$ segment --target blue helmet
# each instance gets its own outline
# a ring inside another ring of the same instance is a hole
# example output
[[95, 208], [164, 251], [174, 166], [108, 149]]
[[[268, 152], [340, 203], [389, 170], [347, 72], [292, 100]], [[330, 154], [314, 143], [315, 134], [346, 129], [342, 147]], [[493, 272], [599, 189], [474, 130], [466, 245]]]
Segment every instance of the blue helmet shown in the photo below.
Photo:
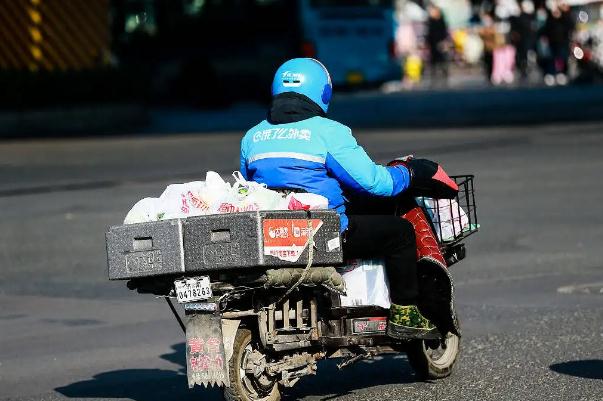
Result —
[[326, 114], [332, 94], [332, 85], [329, 73], [324, 65], [316, 59], [310, 58], [296, 58], [287, 61], [279, 67], [275, 74], [272, 86], [272, 95], [275, 96], [287, 92], [295, 92], [306, 96], [322, 108]]

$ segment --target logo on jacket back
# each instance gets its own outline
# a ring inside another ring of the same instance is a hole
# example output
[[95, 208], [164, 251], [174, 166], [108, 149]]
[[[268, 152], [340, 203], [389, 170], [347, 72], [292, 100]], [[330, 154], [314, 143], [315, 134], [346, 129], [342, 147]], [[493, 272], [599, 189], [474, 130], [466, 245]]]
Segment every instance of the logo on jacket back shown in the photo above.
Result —
[[312, 132], [308, 129], [286, 128], [273, 128], [271, 129], [267, 129], [255, 132], [253, 135], [253, 142], [255, 143], [264, 141], [275, 140], [300, 140], [311, 141]]
[[301, 73], [294, 72], [290, 71], [284, 71], [282, 74], [283, 86], [286, 87], [298, 87], [302, 84], [304, 79], [304, 75]]

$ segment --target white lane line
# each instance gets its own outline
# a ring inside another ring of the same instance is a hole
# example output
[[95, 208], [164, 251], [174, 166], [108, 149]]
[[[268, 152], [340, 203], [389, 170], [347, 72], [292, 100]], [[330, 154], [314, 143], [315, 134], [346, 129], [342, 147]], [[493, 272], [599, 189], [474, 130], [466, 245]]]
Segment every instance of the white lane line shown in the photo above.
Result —
[[598, 282], [594, 283], [588, 283], [584, 284], [563, 286], [558, 288], [556, 292], [563, 294], [572, 294], [576, 293], [583, 294], [603, 294], [603, 282]]

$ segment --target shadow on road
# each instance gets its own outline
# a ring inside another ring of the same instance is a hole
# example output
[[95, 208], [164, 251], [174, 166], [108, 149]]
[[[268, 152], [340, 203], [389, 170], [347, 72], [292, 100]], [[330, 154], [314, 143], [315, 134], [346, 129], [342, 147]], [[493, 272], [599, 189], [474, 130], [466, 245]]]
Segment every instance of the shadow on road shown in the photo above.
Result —
[[75, 399], [102, 398], [130, 399], [136, 401], [163, 401], [168, 400], [191, 401], [195, 400], [214, 401], [222, 400], [222, 391], [216, 388], [206, 390], [198, 387], [192, 390], [188, 389], [185, 367], [185, 343], [172, 344], [172, 351], [159, 357], [180, 366], [178, 371], [157, 369], [127, 369], [110, 371], [97, 374], [92, 379], [76, 382], [62, 387], [54, 388], [57, 392], [67, 397]]
[[550, 365], [550, 369], [558, 373], [584, 378], [603, 380], [603, 360], [597, 359], [591, 360], [581, 360], [558, 363]]
[[54, 390], [67, 397], [75, 399], [98, 398], [106, 398], [127, 399], [137, 401], [160, 401], [171, 400], [190, 401], [203, 399], [208, 401], [221, 400], [221, 391], [214, 389], [205, 392], [198, 388], [192, 390], [188, 389], [186, 377], [173, 371], [157, 369], [125, 369], [101, 373], [88, 380], [77, 382], [63, 387], [59, 387]]
[[319, 363], [317, 376], [304, 377], [291, 389], [286, 390], [283, 395], [284, 400], [293, 400], [308, 397], [318, 397], [322, 400], [329, 400], [353, 393], [357, 390], [386, 385], [416, 383], [412, 370], [403, 356], [386, 356], [354, 364], [340, 371], [335, 364], [340, 361], [332, 360], [326, 360]]
[[161, 355], [160, 358], [180, 366], [178, 372], [183, 375], [186, 375], [186, 353], [185, 355], [186, 350], [184, 342], [172, 345], [172, 352]]
[[[59, 393], [67, 397], [75, 399], [98, 398], [123, 398], [138, 401], [162, 401], [174, 399], [181, 401], [195, 400], [214, 401], [222, 400], [221, 388], [204, 389], [197, 387], [192, 390], [188, 389], [185, 367], [185, 343], [172, 344], [172, 352], [159, 356], [165, 360], [179, 365], [178, 371], [157, 369], [125, 369], [99, 373], [91, 379], [77, 382], [54, 389]], [[335, 360], [320, 361], [317, 376], [304, 378], [291, 389], [285, 389], [282, 399], [293, 400], [310, 396], [328, 400], [351, 393], [360, 389], [384, 385], [410, 383], [415, 382], [412, 370], [403, 356], [390, 356], [357, 363], [341, 371], [337, 369]]]

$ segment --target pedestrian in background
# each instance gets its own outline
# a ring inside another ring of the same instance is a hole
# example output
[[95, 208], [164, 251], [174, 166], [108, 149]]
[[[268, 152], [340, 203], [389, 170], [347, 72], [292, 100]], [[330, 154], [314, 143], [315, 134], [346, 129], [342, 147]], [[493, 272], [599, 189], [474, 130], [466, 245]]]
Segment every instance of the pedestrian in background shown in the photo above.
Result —
[[553, 7], [549, 14], [543, 29], [543, 35], [546, 37], [550, 51], [550, 57], [548, 65], [545, 72], [545, 83], [548, 85], [564, 85], [568, 83], [567, 74], [567, 65], [569, 54], [570, 41], [574, 30], [574, 26], [569, 7], [565, 4]]
[[528, 76], [528, 62], [529, 53], [534, 46], [535, 35], [534, 14], [534, 5], [532, 1], [528, 0], [521, 1], [521, 10], [519, 15], [515, 16], [510, 19], [511, 27], [511, 33], [510, 35], [511, 43], [515, 48], [515, 62], [522, 81], [526, 81]]
[[428, 5], [428, 11], [427, 30], [426, 41], [429, 47], [430, 53], [430, 67], [431, 83], [434, 87], [439, 81], [438, 75], [440, 75], [445, 86], [448, 80], [448, 62], [447, 55], [449, 36], [448, 27], [446, 23], [441, 9], [434, 5]]
[[552, 81], [549, 85], [554, 85], [554, 77], [548, 72], [551, 61], [551, 53], [548, 38], [544, 32], [548, 17], [548, 11], [544, 5], [541, 5], [536, 11], [534, 20], [536, 32], [536, 46], [535, 46], [537, 58], [537, 62], [542, 74], [545, 78], [545, 82], [548, 86], [550, 83], [546, 81], [547, 73]]
[[483, 55], [484, 71], [488, 82], [491, 83], [493, 68], [493, 54], [497, 44], [497, 33], [493, 18], [490, 14], [483, 14], [481, 20], [483, 25], [479, 28], [478, 32], [483, 42]]

